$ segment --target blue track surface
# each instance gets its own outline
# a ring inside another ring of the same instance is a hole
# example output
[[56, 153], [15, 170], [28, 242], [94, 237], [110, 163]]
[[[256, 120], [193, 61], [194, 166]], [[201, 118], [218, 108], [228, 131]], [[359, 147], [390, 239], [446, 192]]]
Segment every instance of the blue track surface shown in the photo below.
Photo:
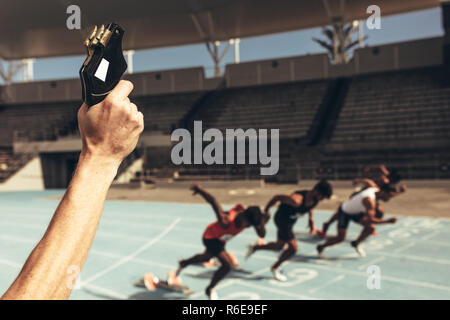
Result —
[[[368, 256], [360, 259], [347, 242], [326, 250], [326, 260], [318, 259], [314, 248], [319, 240], [309, 236], [306, 232], [307, 218], [299, 219], [296, 227], [299, 243], [299, 253], [282, 268], [291, 281], [283, 283], [272, 280], [269, 267], [277, 257], [277, 253], [258, 251], [247, 261], [243, 259], [247, 244], [256, 240], [256, 236], [250, 228], [229, 242], [227, 249], [236, 255], [246, 272], [233, 272], [219, 284], [217, 291], [222, 299], [450, 299], [450, 220], [440, 219], [400, 217], [397, 224], [378, 226], [378, 235], [370, 238], [364, 245]], [[71, 299], [179, 299], [188, 298], [180, 294], [160, 289], [152, 292], [132, 286], [134, 282], [150, 271], [161, 278], [165, 278], [168, 271], [175, 269], [177, 260], [202, 251], [201, 236], [206, 225], [215, 220], [210, 206], [190, 204], [108, 201], [93, 246], [81, 275], [82, 288], [73, 291]], [[15, 192], [0, 193], [0, 292], [5, 291], [17, 274], [32, 249], [44, 232], [58, 201], [44, 200], [47, 196], [60, 195], [61, 191]], [[203, 291], [208, 283], [214, 269], [201, 266], [190, 266], [182, 273], [182, 281], [195, 292], [189, 299], [205, 299]], [[368, 289], [367, 284], [368, 277], [367, 268], [372, 265], [378, 266], [381, 274], [380, 289]], [[329, 217], [330, 213], [317, 211], [315, 215], [317, 226], [321, 226], [321, 222]], [[276, 231], [272, 220], [268, 225], [267, 241], [275, 239]], [[348, 239], [354, 238], [360, 230], [359, 225], [351, 224]], [[329, 234], [336, 232], [334, 225]]]

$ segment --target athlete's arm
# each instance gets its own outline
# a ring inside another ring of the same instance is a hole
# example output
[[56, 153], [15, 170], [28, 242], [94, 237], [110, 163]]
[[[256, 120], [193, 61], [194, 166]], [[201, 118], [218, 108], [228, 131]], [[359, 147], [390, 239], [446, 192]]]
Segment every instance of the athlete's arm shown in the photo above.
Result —
[[255, 231], [260, 239], [265, 237], [266, 233], [266, 231], [265, 226], [270, 219], [270, 215], [268, 212], [263, 214], [262, 220], [260, 225], [254, 227], [255, 229]]
[[378, 218], [375, 216], [376, 212], [376, 205], [375, 200], [372, 199], [368, 197], [367, 197], [363, 199], [363, 204], [366, 209], [366, 212], [369, 219], [372, 223], [378, 224], [395, 223], [397, 219], [396, 218], [382, 219]]
[[403, 184], [396, 190], [398, 191], [392, 192], [391, 191], [391, 195], [394, 197], [406, 192], [407, 190], [407, 186], [404, 184]]
[[212, 207], [216, 215], [217, 219], [219, 223], [222, 227], [227, 227], [229, 223], [228, 220], [228, 215], [224, 213], [223, 209], [222, 208], [214, 196], [213, 196], [198, 184], [193, 184], [191, 187], [191, 191], [192, 190], [194, 195], [199, 194], [203, 197], [205, 201], [209, 203]]
[[301, 205], [303, 199], [302, 195], [293, 193], [295, 194], [289, 195], [282, 195], [282, 194], [274, 196], [267, 204], [264, 211], [268, 213], [271, 207], [275, 205], [277, 202], [281, 202], [281, 203], [296, 207]]
[[310, 233], [314, 234], [315, 232], [316, 234], [316, 231], [314, 223], [313, 214], [313, 210], [309, 210], [309, 215], [308, 226], [309, 224]]
[[102, 211], [107, 192], [121, 162], [136, 146], [139, 136], [143, 129], [143, 116], [127, 98], [133, 87], [130, 81], [121, 81], [103, 102], [88, 108], [86, 104], [82, 105], [78, 113], [78, 120], [82, 143], [82, 148], [77, 167], [71, 182], [52, 219], [43, 237], [31, 253], [18, 276], [1, 299], [67, 299], [71, 293], [73, 273], [68, 271], [82, 268], [95, 235]]

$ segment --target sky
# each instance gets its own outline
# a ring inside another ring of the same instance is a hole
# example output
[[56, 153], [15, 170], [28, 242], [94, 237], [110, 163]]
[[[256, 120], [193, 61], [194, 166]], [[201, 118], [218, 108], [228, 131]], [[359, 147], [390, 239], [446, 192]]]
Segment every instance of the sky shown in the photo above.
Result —
[[[313, 28], [298, 31], [247, 38], [241, 39], [240, 46], [240, 62], [319, 53], [326, 51], [311, 39], [314, 37], [324, 39], [321, 28]], [[368, 36], [366, 44], [370, 46], [419, 39], [442, 36], [444, 32], [442, 26], [441, 8], [432, 9], [381, 18], [381, 30], [369, 30], [364, 22], [364, 34]], [[135, 51], [133, 60], [134, 72], [140, 72], [198, 66], [203, 66], [207, 76], [212, 76], [213, 70], [212, 60], [207, 51], [205, 44], [191, 45]], [[34, 64], [34, 80], [40, 80], [71, 78], [78, 78], [78, 71], [86, 56], [72, 56], [53, 58], [37, 59]], [[234, 53], [231, 47], [221, 64], [223, 66], [234, 62]], [[226, 47], [223, 42], [221, 48]]]

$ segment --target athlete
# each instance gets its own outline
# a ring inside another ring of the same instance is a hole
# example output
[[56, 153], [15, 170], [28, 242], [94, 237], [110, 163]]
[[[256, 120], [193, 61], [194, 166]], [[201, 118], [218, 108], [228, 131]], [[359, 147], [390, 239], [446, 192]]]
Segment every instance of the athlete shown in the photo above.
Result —
[[361, 242], [371, 235], [375, 229], [375, 224], [394, 223], [396, 222], [396, 218], [385, 219], [385, 220], [376, 217], [376, 202], [380, 200], [386, 202], [390, 200], [396, 190], [388, 184], [385, 184], [380, 187], [375, 186], [362, 190], [351, 196], [351, 198], [342, 204], [339, 208], [337, 213], [338, 225], [338, 232], [337, 236], [329, 239], [323, 244], [317, 246], [317, 251], [321, 258], [325, 248], [339, 243], [345, 240], [348, 226], [350, 221], [353, 221], [363, 226], [363, 229], [358, 238], [351, 242], [351, 246], [362, 256], [365, 256], [365, 251], [360, 247]]
[[[374, 173], [379, 175], [373, 178], [375, 179], [365, 178], [361, 179], [357, 178], [353, 180], [353, 185], [355, 186], [362, 183], [362, 188], [358, 191], [353, 193], [350, 197], [362, 190], [372, 187], [379, 187], [385, 184], [389, 184], [391, 186], [396, 189], [396, 190], [391, 193], [392, 197], [397, 196], [401, 194], [406, 192], [407, 188], [405, 184], [403, 184], [398, 187], [396, 185], [401, 181], [401, 176], [396, 169], [391, 169], [390, 171], [383, 165], [376, 166], [368, 167], [363, 170], [365, 175], [370, 176]], [[338, 213], [335, 213], [328, 221], [324, 222], [322, 226], [322, 230], [317, 232], [322, 239], [326, 238], [326, 234], [328, 229], [332, 223], [338, 220]], [[384, 211], [378, 200], [376, 203], [376, 217], [381, 219], [384, 215]], [[376, 235], [376, 231], [374, 229], [374, 235]]]
[[313, 208], [322, 200], [326, 198], [330, 198], [332, 194], [332, 186], [326, 180], [322, 180], [314, 186], [313, 190], [305, 190], [297, 191], [290, 195], [276, 195], [269, 201], [265, 209], [265, 214], [269, 214], [269, 209], [277, 203], [280, 203], [274, 217], [274, 221], [277, 228], [277, 241], [264, 244], [255, 244], [249, 246], [249, 250], [247, 254], [247, 259], [255, 252], [259, 250], [274, 250], [278, 251], [283, 250], [277, 261], [272, 265], [271, 270], [276, 280], [283, 281], [287, 280], [286, 276], [282, 274], [280, 268], [281, 264], [291, 258], [298, 250], [298, 245], [293, 230], [294, 225], [299, 217], [307, 213], [309, 214], [309, 224], [310, 232], [314, 234], [315, 232], [313, 216]]
[[203, 243], [206, 248], [204, 252], [187, 259], [179, 261], [179, 266], [176, 275], [180, 274], [181, 270], [192, 264], [208, 262], [211, 258], [215, 257], [220, 261], [221, 265], [214, 275], [205, 292], [210, 300], [214, 300], [218, 299], [217, 293], [214, 289], [217, 284], [229, 273], [233, 265], [233, 260], [225, 249], [226, 241], [238, 234], [246, 228], [253, 226], [256, 232], [259, 237], [264, 237], [266, 232], [265, 225], [270, 217], [263, 214], [258, 206], [251, 206], [244, 208], [240, 203], [228, 211], [224, 211], [216, 199], [198, 184], [194, 184], [191, 188], [193, 195], [200, 194], [212, 207], [216, 215], [217, 221], [208, 225], [203, 234]]

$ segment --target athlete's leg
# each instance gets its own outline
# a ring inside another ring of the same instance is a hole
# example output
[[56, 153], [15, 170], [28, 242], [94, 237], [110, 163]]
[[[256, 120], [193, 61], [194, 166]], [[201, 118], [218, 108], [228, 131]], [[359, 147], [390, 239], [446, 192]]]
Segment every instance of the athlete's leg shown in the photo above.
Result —
[[211, 281], [209, 285], [206, 289], [205, 291], [208, 296], [210, 296], [211, 292], [220, 280], [222, 280], [230, 271], [232, 267], [232, 261], [230, 257], [227, 252], [224, 250], [217, 255], [215, 256], [220, 260], [221, 264], [220, 268], [215, 272]]
[[347, 228], [338, 228], [337, 234], [336, 236], [329, 239], [323, 244], [316, 247], [319, 254], [320, 255], [326, 247], [332, 246], [342, 242], [345, 240], [347, 231]]
[[331, 218], [327, 221], [323, 223], [322, 232], [322, 234], [320, 234], [324, 237], [325, 236], [330, 225], [337, 220], [338, 220], [338, 212], [335, 212]]
[[278, 269], [281, 265], [281, 264], [289, 259], [298, 251], [298, 246], [295, 237], [287, 242], [288, 246], [281, 254], [279, 258], [274, 264], [272, 267], [272, 269]]
[[203, 253], [194, 255], [191, 258], [179, 260], [179, 266], [176, 272], [177, 277], [180, 273], [181, 273], [182, 269], [186, 268], [188, 265], [193, 264], [206, 262], [210, 260], [213, 256], [212, 254], [207, 251]]
[[257, 244], [253, 246], [254, 251], [261, 250], [273, 250], [278, 251], [282, 249], [286, 243], [286, 242], [282, 240], [278, 240], [274, 242], [270, 242], [261, 245]]
[[247, 259], [255, 252], [258, 250], [273, 250], [277, 251], [282, 250], [285, 245], [290, 238], [295, 238], [292, 231], [292, 225], [282, 224], [276, 224], [277, 228], [277, 241], [273, 242], [270, 242], [266, 244], [252, 244], [248, 246], [248, 251], [245, 257]]
[[359, 223], [362, 225], [363, 225], [363, 229], [360, 234], [356, 240], [352, 241], [352, 245], [355, 246], [357, 246], [368, 237], [375, 231], [375, 225], [368, 220], [369, 219], [365, 219]]

